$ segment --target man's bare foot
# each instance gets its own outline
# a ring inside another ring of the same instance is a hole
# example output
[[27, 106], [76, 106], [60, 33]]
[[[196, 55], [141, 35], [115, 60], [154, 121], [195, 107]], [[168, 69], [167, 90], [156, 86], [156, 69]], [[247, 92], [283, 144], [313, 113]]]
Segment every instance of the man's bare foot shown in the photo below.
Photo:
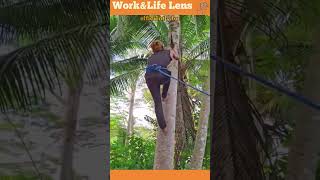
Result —
[[166, 126], [163, 130], [162, 128], [163, 133], [166, 135], [168, 134], [168, 128]]
[[162, 101], [166, 101], [168, 98], [168, 94], [164, 95], [166, 96], [162, 95]]
[[167, 97], [168, 93], [162, 93], [162, 98], [165, 99]]

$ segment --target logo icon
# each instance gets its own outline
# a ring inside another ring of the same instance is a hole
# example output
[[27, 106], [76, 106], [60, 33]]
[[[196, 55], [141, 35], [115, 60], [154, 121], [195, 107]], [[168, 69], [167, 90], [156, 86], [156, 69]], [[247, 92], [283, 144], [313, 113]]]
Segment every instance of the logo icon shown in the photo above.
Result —
[[206, 10], [209, 6], [207, 2], [200, 2], [200, 10]]
[[207, 1], [203, 1], [201, 2], [200, 3], [198, 9], [199, 10], [197, 10], [199, 15], [205, 15], [209, 13], [208, 11], [209, 5]]

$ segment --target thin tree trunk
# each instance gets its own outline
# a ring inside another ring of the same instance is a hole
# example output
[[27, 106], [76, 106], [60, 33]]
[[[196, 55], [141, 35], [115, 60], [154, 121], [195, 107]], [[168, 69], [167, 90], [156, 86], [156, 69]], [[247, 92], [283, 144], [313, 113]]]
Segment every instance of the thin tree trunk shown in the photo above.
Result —
[[[299, 119], [297, 119], [296, 125], [294, 133], [294, 137], [293, 142], [290, 148], [288, 160], [288, 169], [287, 180], [315, 180], [316, 176], [317, 163], [319, 159], [318, 153], [320, 152], [320, 145], [319, 141], [320, 133], [319, 129], [320, 125], [320, 112], [309, 107], [307, 107], [301, 104], [298, 114]], [[314, 53], [315, 53], [311, 58], [309, 63], [306, 69], [306, 74], [304, 90], [304, 94], [314, 101], [316, 102], [320, 102], [320, 70], [319, 72], [320, 64], [320, 34], [319, 34], [315, 41], [316, 45]]]
[[[203, 100], [200, 115], [200, 119], [199, 126], [196, 137], [195, 144], [191, 160], [190, 167], [192, 169], [202, 169], [203, 160], [205, 152], [206, 146], [207, 136], [210, 108], [210, 97], [205, 95], [203, 95]], [[210, 76], [208, 76], [208, 80], [205, 84], [204, 89], [205, 91], [210, 92]]]
[[125, 144], [129, 143], [128, 142], [128, 138], [133, 135], [133, 129], [134, 123], [133, 110], [135, 99], [136, 87], [136, 83], [134, 83], [131, 88], [130, 96], [129, 113], [127, 129], [127, 136]]
[[60, 180], [73, 180], [74, 178], [73, 167], [73, 154], [75, 139], [77, 120], [80, 101], [80, 97], [82, 89], [82, 80], [77, 87], [68, 87], [66, 106], [66, 109], [64, 117], [64, 123], [65, 121], [64, 130], [64, 143], [62, 155], [62, 163], [60, 176]]
[[[176, 111], [177, 99], [177, 91], [178, 81], [171, 79], [169, 88], [168, 92], [168, 96], [165, 102], [163, 102], [163, 109], [167, 126], [167, 134], [164, 134], [163, 131], [158, 128], [157, 136], [157, 140], [155, 153], [154, 164], [154, 169], [174, 169], [175, 132]], [[180, 24], [180, 20], [178, 15], [174, 17], [178, 19], [175, 21], [171, 21], [169, 24], [170, 31], [172, 34], [172, 39], [178, 52], [179, 52], [179, 46]], [[169, 65], [168, 69], [173, 77], [178, 78], [178, 61], [173, 60]], [[169, 33], [169, 40], [171, 36]]]

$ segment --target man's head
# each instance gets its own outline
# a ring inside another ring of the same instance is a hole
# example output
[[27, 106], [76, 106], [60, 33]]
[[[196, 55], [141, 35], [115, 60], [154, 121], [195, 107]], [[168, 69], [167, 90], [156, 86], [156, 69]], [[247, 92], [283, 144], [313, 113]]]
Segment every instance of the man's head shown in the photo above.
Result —
[[154, 53], [160, 51], [164, 49], [164, 47], [163, 43], [159, 40], [156, 40], [152, 42], [151, 45], [152, 50]]

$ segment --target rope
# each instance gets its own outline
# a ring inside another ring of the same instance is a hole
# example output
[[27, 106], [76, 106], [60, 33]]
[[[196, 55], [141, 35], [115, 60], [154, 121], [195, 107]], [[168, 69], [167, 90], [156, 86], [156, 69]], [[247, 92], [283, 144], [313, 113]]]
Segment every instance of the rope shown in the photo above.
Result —
[[[152, 64], [154, 65], [150, 65], [146, 68], [146, 72], [155, 72], [155, 71], [160, 73], [168, 77], [178, 81], [179, 82], [191, 88], [208, 96], [210, 96], [210, 94], [198, 88], [194, 87], [191, 85], [183, 81], [172, 76], [167, 73], [169, 71], [166, 68], [156, 64]], [[167, 72], [164, 72], [165, 71]]]
[[297, 93], [291, 91], [283, 87], [275, 85], [275, 84], [260, 77], [248, 72], [246, 72], [236, 65], [226, 61], [226, 60], [223, 59], [213, 55], [212, 58], [214, 60], [219, 63], [220, 63], [224, 64], [227, 68], [233, 71], [248, 77], [262, 84], [267, 87], [277, 90], [277, 91], [286, 95], [296, 100], [297, 101], [302, 103], [314, 109], [319, 110], [320, 110], [320, 104], [312, 101], [309, 99]]
[[[277, 85], [254, 74], [247, 72], [246, 72], [236, 65], [224, 60], [224, 59], [213, 55], [212, 58], [215, 62], [221, 63], [230, 70], [231, 70], [245, 76], [255, 80], [265, 86], [278, 91], [279, 92], [284, 94], [293, 99], [310, 107], [317, 110], [320, 110], [320, 104], [316, 102], [314, 102], [307, 98], [297, 93], [291, 91], [283, 87]], [[168, 70], [160, 65], [154, 64], [155, 65], [151, 65], [146, 68], [146, 72], [154, 72], [156, 71], [185, 85], [191, 88], [208, 96], [212, 96], [210, 94], [198, 88], [194, 87], [187, 83], [168, 74]]]

